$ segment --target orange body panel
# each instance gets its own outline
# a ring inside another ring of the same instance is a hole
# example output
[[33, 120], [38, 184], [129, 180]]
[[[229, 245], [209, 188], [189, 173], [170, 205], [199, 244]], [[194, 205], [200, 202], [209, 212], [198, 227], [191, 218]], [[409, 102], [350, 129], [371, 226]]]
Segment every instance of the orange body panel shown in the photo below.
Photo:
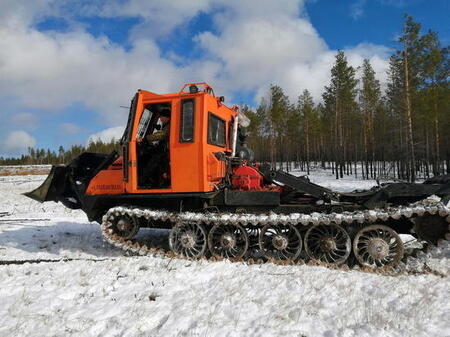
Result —
[[91, 195], [106, 194], [121, 194], [125, 192], [125, 186], [123, 180], [123, 174], [122, 165], [112, 164], [105, 170], [100, 171], [90, 182], [88, 187], [85, 193]]
[[[166, 193], [209, 192], [217, 190], [217, 184], [225, 177], [226, 171], [225, 162], [218, 160], [214, 153], [219, 152], [231, 153], [230, 137], [233, 118], [237, 115], [237, 111], [229, 108], [222, 103], [219, 98], [213, 96], [209, 86], [205, 86], [208, 90], [191, 93], [182, 92], [171, 94], [160, 95], [142, 90], [138, 90], [137, 97], [135, 116], [132, 126], [131, 138], [129, 143], [128, 174], [128, 179], [123, 179], [124, 175], [123, 171], [116, 171], [109, 168], [99, 173], [90, 183], [87, 194], [145, 193]], [[139, 188], [138, 181], [137, 133], [140, 119], [147, 105], [156, 103], [169, 103], [171, 107], [169, 136], [170, 170], [170, 187], [162, 189]], [[183, 99], [194, 99], [194, 142], [180, 142], [181, 108]], [[210, 112], [225, 122], [226, 143], [224, 147], [208, 144], [208, 121]]]

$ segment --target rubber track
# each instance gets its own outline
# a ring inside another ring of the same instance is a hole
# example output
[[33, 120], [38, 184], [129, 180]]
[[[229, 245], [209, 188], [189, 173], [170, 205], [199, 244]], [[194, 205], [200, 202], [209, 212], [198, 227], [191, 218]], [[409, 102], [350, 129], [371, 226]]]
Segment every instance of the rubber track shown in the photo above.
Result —
[[[430, 197], [407, 206], [389, 207], [385, 209], [379, 209], [328, 214], [320, 213], [303, 214], [295, 213], [287, 215], [281, 214], [256, 214], [214, 213], [176, 212], [160, 211], [131, 207], [119, 206], [112, 208], [104, 215], [101, 226], [104, 239], [111, 244], [119, 248], [132, 253], [142, 255], [151, 255], [155, 254], [167, 256], [171, 258], [178, 257], [173, 252], [158, 248], [151, 248], [132, 239], [128, 241], [113, 233], [111, 220], [118, 216], [127, 215], [139, 218], [144, 218], [150, 222], [155, 221], [168, 221], [174, 224], [191, 223], [204, 224], [212, 226], [216, 224], [240, 224], [241, 226], [254, 228], [256, 226], [261, 228], [267, 224], [290, 224], [296, 226], [307, 226], [321, 224], [327, 225], [333, 223], [340, 225], [344, 227], [356, 223], [374, 223], [391, 219], [397, 220], [403, 217], [410, 218], [423, 216], [428, 214], [442, 216], [450, 226], [450, 208], [442, 203], [438, 197]], [[270, 261], [280, 264], [304, 264], [304, 261]], [[251, 258], [246, 260], [240, 259], [234, 261], [245, 261], [249, 263], [265, 263], [262, 259], [255, 260]], [[347, 270], [349, 267], [345, 265], [337, 267], [332, 265], [331, 267]], [[313, 260], [310, 264], [317, 265], [328, 265]], [[447, 233], [445, 239], [449, 240], [449, 233]], [[376, 268], [383, 272], [382, 268]]]

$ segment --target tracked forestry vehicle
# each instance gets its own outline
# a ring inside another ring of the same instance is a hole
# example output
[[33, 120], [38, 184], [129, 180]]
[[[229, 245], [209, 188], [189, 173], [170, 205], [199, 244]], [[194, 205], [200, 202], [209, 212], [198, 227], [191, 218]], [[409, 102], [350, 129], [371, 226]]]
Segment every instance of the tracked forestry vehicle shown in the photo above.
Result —
[[404, 254], [404, 246], [398, 234], [407, 233], [434, 244], [449, 237], [450, 209], [446, 206], [450, 197], [450, 177], [439, 177], [420, 183], [395, 183], [353, 193], [338, 193], [310, 182], [307, 177], [298, 177], [253, 161], [252, 151], [246, 146], [244, 129], [248, 124], [248, 119], [235, 107], [226, 107], [223, 97], [216, 97], [210, 85], [203, 83], [186, 84], [180, 92], [162, 95], [142, 90], [138, 91], [132, 100], [127, 124], [121, 142], [121, 154], [114, 152], [110, 154], [83, 153], [67, 165], [54, 166], [42, 186], [25, 195], [39, 201], [57, 201], [72, 209], [82, 209], [90, 220], [99, 222], [105, 239], [116, 246], [141, 254], [147, 254], [155, 251], [138, 232], [141, 227], [166, 228], [170, 230], [169, 247], [176, 255], [191, 258], [210, 257], [236, 259], [260, 259], [292, 262], [301, 259], [315, 260], [331, 264], [358, 263], [371, 269], [398, 265]]

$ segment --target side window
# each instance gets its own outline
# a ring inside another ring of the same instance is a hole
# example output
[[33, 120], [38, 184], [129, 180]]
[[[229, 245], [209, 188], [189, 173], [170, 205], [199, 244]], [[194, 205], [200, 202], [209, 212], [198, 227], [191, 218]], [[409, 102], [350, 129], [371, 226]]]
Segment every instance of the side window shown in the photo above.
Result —
[[180, 142], [194, 142], [194, 116], [195, 108], [194, 99], [186, 99], [181, 101], [181, 109], [180, 138]]
[[143, 138], [147, 132], [148, 127], [151, 119], [151, 115], [152, 115], [150, 111], [146, 109], [143, 113], [140, 121], [138, 127], [137, 135], [137, 139], [139, 140]]
[[209, 114], [208, 129], [208, 143], [214, 145], [225, 147], [226, 143], [226, 138], [225, 121], [210, 112]]

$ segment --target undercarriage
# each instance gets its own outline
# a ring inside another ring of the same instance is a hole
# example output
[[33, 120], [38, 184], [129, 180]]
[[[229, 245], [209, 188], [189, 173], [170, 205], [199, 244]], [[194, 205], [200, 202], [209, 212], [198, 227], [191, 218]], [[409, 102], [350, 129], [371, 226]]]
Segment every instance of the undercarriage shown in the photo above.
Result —
[[[104, 215], [102, 223], [102, 233], [107, 241], [117, 247], [141, 255], [161, 253], [195, 259], [202, 258], [229, 259], [239, 261], [269, 261], [287, 263], [294, 263], [300, 261], [312, 261], [336, 266], [343, 265], [358, 265], [371, 269], [385, 269], [397, 266], [405, 256], [404, 245], [398, 233], [407, 233], [416, 235], [425, 229], [427, 233], [434, 232], [432, 236], [418, 238], [434, 243], [443, 240], [449, 239], [450, 209], [438, 198], [432, 197], [407, 206], [389, 207], [382, 209], [366, 210], [339, 213], [283, 214], [252, 214], [189, 212], [173, 212], [126, 206], [113, 207]], [[152, 247], [143, 240], [135, 239], [136, 234], [141, 227], [170, 228], [169, 241], [170, 251], [157, 247]]]

